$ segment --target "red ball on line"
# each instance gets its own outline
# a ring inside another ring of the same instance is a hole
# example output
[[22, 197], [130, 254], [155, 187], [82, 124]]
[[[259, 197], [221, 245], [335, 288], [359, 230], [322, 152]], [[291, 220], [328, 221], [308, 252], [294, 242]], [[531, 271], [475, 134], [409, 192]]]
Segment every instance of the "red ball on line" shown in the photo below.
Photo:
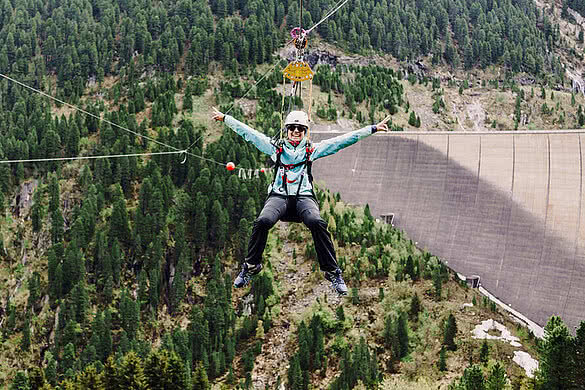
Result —
[[235, 164], [232, 162], [228, 162], [226, 165], [226, 169], [229, 171], [233, 171], [235, 168]]

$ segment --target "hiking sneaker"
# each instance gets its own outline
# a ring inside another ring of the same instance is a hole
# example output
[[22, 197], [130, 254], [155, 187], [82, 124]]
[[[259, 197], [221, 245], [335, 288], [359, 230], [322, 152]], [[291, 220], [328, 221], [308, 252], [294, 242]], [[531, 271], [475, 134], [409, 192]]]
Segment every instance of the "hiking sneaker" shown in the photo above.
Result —
[[329, 271], [325, 272], [325, 278], [330, 281], [332, 286], [339, 295], [347, 295], [348, 291], [347, 287], [342, 277], [341, 269], [337, 268], [337, 269], [333, 271]]
[[240, 288], [245, 286], [250, 282], [251, 277], [259, 273], [263, 269], [262, 264], [252, 265], [247, 264], [249, 263], [243, 262], [242, 269], [234, 281], [234, 288]]

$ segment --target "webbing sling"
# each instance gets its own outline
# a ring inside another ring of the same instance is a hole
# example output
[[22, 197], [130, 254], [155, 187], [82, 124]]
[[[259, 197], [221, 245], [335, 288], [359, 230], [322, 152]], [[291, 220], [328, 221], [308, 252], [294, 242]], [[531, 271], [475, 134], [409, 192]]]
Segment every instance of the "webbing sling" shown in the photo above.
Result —
[[[312, 171], [312, 161], [310, 161], [310, 157], [314, 149], [310, 143], [307, 143], [306, 148], [305, 160], [295, 164], [283, 164], [281, 161], [281, 155], [283, 151], [283, 147], [284, 141], [279, 140], [279, 142], [275, 145], [277, 149], [276, 168], [276, 174], [272, 186], [273, 190], [276, 183], [276, 179], [281, 167], [283, 168], [282, 183], [282, 188], [288, 197], [288, 188], [287, 184], [289, 183], [286, 171], [290, 170], [303, 165], [306, 165], [306, 172], [308, 176], [309, 181], [312, 185], [313, 180]], [[305, 175], [301, 175], [301, 178], [298, 185], [297, 192], [295, 196], [299, 196], [300, 189]]]

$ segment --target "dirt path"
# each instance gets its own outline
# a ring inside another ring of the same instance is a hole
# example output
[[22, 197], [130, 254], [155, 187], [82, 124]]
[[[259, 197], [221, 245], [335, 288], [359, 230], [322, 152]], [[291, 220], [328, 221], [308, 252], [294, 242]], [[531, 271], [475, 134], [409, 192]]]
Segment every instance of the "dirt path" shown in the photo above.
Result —
[[[252, 375], [254, 389], [265, 389], [266, 385], [273, 389], [280, 374], [282, 384], [286, 383], [286, 374], [290, 357], [296, 350], [296, 324], [291, 319], [297, 318], [320, 297], [327, 295], [327, 304], [336, 307], [343, 299], [333, 292], [328, 281], [322, 278], [319, 282], [315, 283], [311, 274], [312, 262], [308, 260], [301, 263], [302, 257], [298, 256], [296, 270], [291, 267], [293, 247], [289, 240], [283, 239], [283, 250], [284, 256], [274, 261], [272, 265], [276, 279], [280, 282], [282, 287], [281, 296], [281, 314], [274, 320], [272, 328], [265, 335], [261, 355], [256, 360]], [[279, 222], [277, 228], [281, 237], [285, 236], [288, 229], [287, 223]]]

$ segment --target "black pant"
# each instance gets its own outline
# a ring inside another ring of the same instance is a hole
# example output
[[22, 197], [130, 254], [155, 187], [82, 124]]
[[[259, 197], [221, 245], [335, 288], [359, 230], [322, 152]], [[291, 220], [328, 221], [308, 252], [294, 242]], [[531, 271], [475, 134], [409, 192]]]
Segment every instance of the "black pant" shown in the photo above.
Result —
[[327, 229], [327, 223], [321, 218], [317, 202], [313, 196], [284, 196], [271, 194], [266, 201], [259, 216], [254, 222], [248, 248], [248, 253], [245, 259], [246, 262], [253, 265], [261, 263], [262, 259], [262, 254], [265, 248], [269, 229], [273, 227], [278, 220], [285, 219], [283, 220], [302, 222], [309, 228], [312, 234], [321, 271], [335, 271], [338, 267], [336, 256], [331, 237]]

